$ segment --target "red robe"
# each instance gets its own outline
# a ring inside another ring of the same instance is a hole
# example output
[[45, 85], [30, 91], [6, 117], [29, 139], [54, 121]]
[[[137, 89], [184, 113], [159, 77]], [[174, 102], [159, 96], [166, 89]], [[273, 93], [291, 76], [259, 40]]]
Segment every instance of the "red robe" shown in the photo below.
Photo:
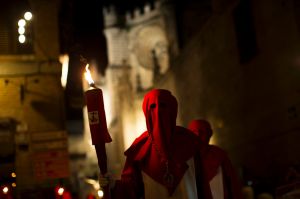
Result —
[[195, 134], [199, 139], [202, 143], [200, 152], [201, 156], [201, 163], [206, 180], [210, 182], [216, 175], [220, 166], [222, 170], [223, 179], [223, 183], [224, 199], [242, 199], [241, 186], [236, 173], [225, 151], [218, 147], [213, 145], [209, 145], [209, 140], [212, 135], [212, 130], [209, 123], [204, 120], [194, 120], [190, 122], [188, 129], [195, 133]]
[[[135, 199], [144, 198], [144, 186], [141, 172], [143, 171], [155, 181], [165, 187], [169, 194], [171, 196], [188, 168], [187, 161], [192, 158], [193, 158], [200, 148], [197, 136], [187, 129], [182, 127], [176, 126], [177, 106], [177, 102], [175, 98], [169, 91], [160, 89], [155, 89], [146, 94], [143, 104], [143, 110], [145, 115], [147, 127], [147, 131], [137, 138], [125, 153], [127, 159], [122, 174], [121, 181], [117, 182], [116, 188], [117, 198]], [[203, 181], [202, 184], [208, 185], [208, 182]], [[198, 196], [202, 194], [198, 192]]]

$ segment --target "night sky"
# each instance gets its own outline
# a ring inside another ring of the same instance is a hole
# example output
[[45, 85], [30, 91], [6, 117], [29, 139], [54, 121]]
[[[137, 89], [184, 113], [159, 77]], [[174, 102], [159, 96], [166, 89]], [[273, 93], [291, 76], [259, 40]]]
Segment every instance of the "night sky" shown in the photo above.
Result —
[[61, 52], [65, 53], [69, 53], [74, 56], [81, 54], [89, 60], [94, 59], [98, 61], [100, 66], [102, 69], [106, 63], [105, 59], [106, 55], [104, 55], [106, 46], [105, 45], [105, 39], [103, 33], [103, 25], [102, 12], [103, 2], [95, 0], [80, 1], [62, 0], [61, 7], [59, 16], [60, 34]]

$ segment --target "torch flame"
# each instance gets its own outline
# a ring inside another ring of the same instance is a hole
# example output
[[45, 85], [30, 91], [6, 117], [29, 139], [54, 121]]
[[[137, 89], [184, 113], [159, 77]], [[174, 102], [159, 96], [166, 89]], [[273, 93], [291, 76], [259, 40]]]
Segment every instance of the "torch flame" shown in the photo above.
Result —
[[87, 64], [85, 68], [86, 72], [84, 73], [86, 81], [87, 80], [89, 84], [89, 85], [93, 85], [94, 83], [94, 82], [91, 75], [89, 68], [89, 64]]

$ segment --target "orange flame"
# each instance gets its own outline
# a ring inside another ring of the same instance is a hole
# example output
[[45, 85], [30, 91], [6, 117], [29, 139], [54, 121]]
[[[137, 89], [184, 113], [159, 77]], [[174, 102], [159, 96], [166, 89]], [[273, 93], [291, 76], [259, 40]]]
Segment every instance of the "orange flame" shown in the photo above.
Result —
[[89, 68], [89, 64], [87, 64], [85, 68], [86, 72], [84, 74], [86, 80], [88, 81], [89, 85], [95, 84], [94, 83], [94, 82], [91, 75]]

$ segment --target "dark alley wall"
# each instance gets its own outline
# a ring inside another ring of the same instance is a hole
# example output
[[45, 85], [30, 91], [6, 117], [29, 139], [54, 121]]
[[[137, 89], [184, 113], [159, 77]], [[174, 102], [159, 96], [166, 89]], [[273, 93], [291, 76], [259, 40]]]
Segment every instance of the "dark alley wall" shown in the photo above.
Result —
[[[193, 36], [182, 50], [179, 57], [172, 64], [172, 70], [166, 80], [160, 82], [159, 86], [168, 88], [175, 93], [179, 101], [179, 118], [183, 125], [187, 125], [190, 120], [196, 118], [206, 118], [211, 122], [215, 133], [214, 142], [227, 150], [236, 167], [248, 173], [251, 178], [256, 178], [281, 180], [290, 166], [299, 164], [300, 150], [297, 143], [300, 138], [300, 120], [299, 116], [300, 104], [300, 95], [299, 91], [300, 79], [300, 65], [299, 58], [300, 54], [299, 29], [297, 25], [296, 10], [294, 6], [294, 1], [273, 1], [269, 0], [265, 1], [253, 0], [250, 4], [250, 15], [253, 25], [255, 50], [248, 60], [241, 60], [241, 53], [239, 37], [241, 33], [237, 27], [236, 17], [238, 2], [225, 6], [221, 12], [214, 12], [197, 34]], [[251, 42], [246, 43], [246, 49], [252, 46]], [[175, 86], [170, 86], [171, 80]]]

